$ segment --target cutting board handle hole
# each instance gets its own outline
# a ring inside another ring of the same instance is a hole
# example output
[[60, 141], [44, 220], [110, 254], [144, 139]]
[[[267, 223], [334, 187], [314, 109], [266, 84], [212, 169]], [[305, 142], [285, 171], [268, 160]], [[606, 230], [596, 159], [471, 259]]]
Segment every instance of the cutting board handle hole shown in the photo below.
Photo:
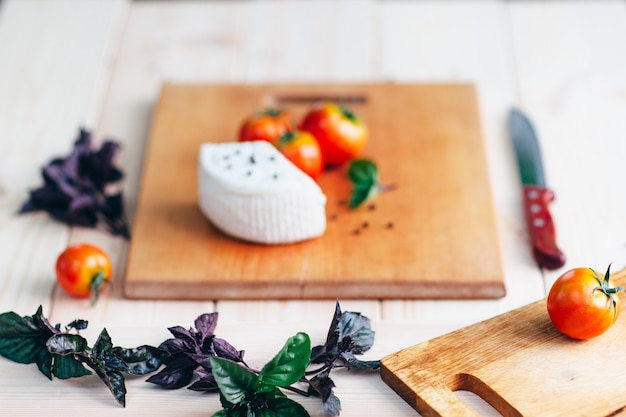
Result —
[[478, 408], [475, 406], [483, 405], [483, 410], [485, 405], [492, 406], [494, 414], [488, 415], [495, 415], [498, 413], [503, 416], [512, 417], [523, 417], [521, 413], [510, 405], [509, 403], [490, 387], [481, 380], [473, 375], [464, 373], [460, 373], [452, 376], [447, 380], [447, 385], [454, 393], [464, 404], [473, 409]]

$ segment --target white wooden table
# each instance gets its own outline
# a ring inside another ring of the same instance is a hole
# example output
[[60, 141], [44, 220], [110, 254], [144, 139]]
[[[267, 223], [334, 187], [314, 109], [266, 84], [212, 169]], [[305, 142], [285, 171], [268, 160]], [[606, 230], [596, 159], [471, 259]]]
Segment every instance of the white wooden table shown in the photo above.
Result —
[[[244, 350], [251, 360], [267, 361], [290, 334], [306, 330], [317, 344], [322, 342], [334, 308], [334, 301], [225, 301], [187, 302], [126, 300], [118, 284], [92, 308], [87, 301], [70, 298], [55, 286], [53, 266], [57, 256], [68, 244], [87, 241], [101, 246], [113, 257], [115, 282], [123, 280], [128, 242], [97, 230], [73, 228], [51, 221], [45, 214], [15, 215], [30, 189], [40, 184], [39, 168], [53, 156], [67, 154], [80, 125], [93, 130], [95, 139], [113, 138], [124, 144], [117, 163], [125, 170], [124, 193], [132, 223], [152, 108], [163, 82], [382, 81], [468, 81], [477, 84], [508, 294], [504, 299], [489, 301], [411, 301], [344, 300], [342, 309], [362, 312], [373, 320], [378, 339], [366, 358], [373, 359], [540, 299], [557, 276], [569, 267], [589, 266], [603, 270], [611, 261], [617, 271], [626, 261], [626, 197], [624, 161], [626, 154], [626, 2], [618, 1], [537, 2], [533, 1], [245, 1], [3, 0], [0, 11], [0, 310], [30, 316], [40, 304], [53, 323], [88, 318], [91, 328], [83, 334], [92, 342], [102, 327], [106, 327], [117, 345], [157, 344], [169, 336], [165, 328], [174, 325], [190, 326], [199, 313], [220, 311], [217, 334]], [[120, 408], [97, 378], [48, 382], [33, 365], [19, 365], [0, 357], [0, 408], [2, 415], [130, 415], [207, 416], [220, 409], [218, 395], [201, 395], [187, 390], [163, 391], [137, 378], [128, 381], [127, 408]], [[515, 104], [530, 114], [539, 132], [548, 181], [558, 196], [552, 207], [560, 245], [569, 258], [565, 268], [549, 272], [538, 269], [530, 256], [515, 161], [505, 128], [506, 111]], [[342, 416], [407, 416], [415, 412], [374, 374], [336, 374], [336, 392], [343, 404]], [[458, 393], [485, 415], [498, 414], [473, 394]], [[317, 399], [300, 400], [312, 415], [319, 415]]]

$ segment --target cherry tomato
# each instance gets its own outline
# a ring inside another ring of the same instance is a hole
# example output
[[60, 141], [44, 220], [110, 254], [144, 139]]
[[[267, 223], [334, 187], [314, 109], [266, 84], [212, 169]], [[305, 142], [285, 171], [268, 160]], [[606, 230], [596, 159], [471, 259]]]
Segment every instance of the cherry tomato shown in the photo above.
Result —
[[285, 111], [272, 109], [268, 109], [260, 113], [255, 114], [244, 120], [240, 128], [239, 135], [239, 141], [245, 141], [264, 140], [269, 142], [278, 147], [280, 138], [286, 133], [292, 130], [292, 126], [291, 117], [289, 113]]
[[547, 308], [550, 318], [557, 329], [565, 335], [575, 339], [589, 339], [600, 335], [613, 325], [619, 316], [620, 308], [620, 300], [617, 294], [624, 287], [615, 287], [610, 277], [610, 265], [605, 275], [600, 274], [591, 268], [576, 268], [566, 272], [559, 277], [552, 286], [547, 299]]
[[295, 165], [312, 178], [317, 181], [323, 172], [324, 166], [324, 161], [322, 152], [319, 144], [315, 138], [309, 133], [304, 131], [294, 131], [281, 136], [279, 148], [283, 155]]
[[111, 271], [111, 262], [109, 256], [101, 249], [93, 245], [87, 244], [78, 244], [66, 248], [59, 256], [56, 261], [55, 270], [58, 284], [68, 293], [77, 297], [91, 297], [92, 304], [97, 301], [100, 291], [110, 283]]
[[300, 129], [310, 132], [318, 141], [323, 152], [326, 164], [333, 166], [341, 165], [357, 156], [365, 147], [368, 137], [368, 130], [364, 123], [353, 113], [344, 107], [331, 103], [324, 103], [309, 110], [304, 117], [300, 125]]

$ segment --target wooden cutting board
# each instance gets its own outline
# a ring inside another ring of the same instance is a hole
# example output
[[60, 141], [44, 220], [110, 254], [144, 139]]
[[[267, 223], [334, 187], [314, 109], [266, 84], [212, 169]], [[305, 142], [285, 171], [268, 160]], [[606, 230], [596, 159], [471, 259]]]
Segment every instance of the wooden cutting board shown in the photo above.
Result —
[[[383, 358], [381, 372], [382, 379], [423, 416], [478, 416], [452, 392], [458, 390], [472, 391], [489, 403], [504, 416], [596, 417], [621, 416], [626, 414], [626, 317], [621, 317], [604, 335], [585, 341], [577, 341], [561, 335], [552, 325], [546, 309], [546, 301], [542, 300], [524, 307], [417, 345]], [[614, 274], [615, 285], [626, 285], [626, 269]], [[622, 291], [620, 298], [623, 304], [626, 300]]]
[[[365, 298], [498, 298], [506, 294], [475, 88], [468, 84], [388, 84], [318, 85], [165, 85], [155, 110], [144, 165], [143, 178], [133, 230], [124, 289], [126, 297], [172, 299]], [[378, 196], [371, 207], [367, 205], [352, 211], [345, 206], [351, 187], [343, 168], [324, 173], [319, 183], [327, 197], [328, 227], [321, 238], [290, 245], [266, 246], [237, 241], [222, 234], [203, 217], [197, 205], [197, 165], [199, 146], [205, 142], [235, 141], [240, 123], [248, 115], [269, 105], [278, 105], [291, 111], [298, 120], [315, 101], [339, 100], [360, 116], [370, 129], [370, 139], [363, 154], [377, 162], [382, 182], [397, 184], [396, 190]]]

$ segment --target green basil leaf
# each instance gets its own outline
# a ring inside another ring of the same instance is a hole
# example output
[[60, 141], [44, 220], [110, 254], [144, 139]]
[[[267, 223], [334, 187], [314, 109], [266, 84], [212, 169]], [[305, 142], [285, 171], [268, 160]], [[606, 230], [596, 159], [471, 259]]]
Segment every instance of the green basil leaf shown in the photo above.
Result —
[[242, 405], [235, 405], [231, 407], [222, 410], [214, 414], [213, 417], [217, 416], [220, 417], [255, 417], [254, 411], [248, 409], [246, 405], [240, 404]]
[[48, 352], [59, 355], [67, 355], [75, 353], [83, 353], [88, 345], [87, 340], [81, 336], [76, 334], [59, 333], [52, 336], [47, 340], [46, 345]]
[[77, 360], [71, 355], [66, 356], [54, 355], [54, 361], [52, 371], [57, 378], [62, 379], [67, 379], [71, 378], [84, 376], [93, 374], [92, 372], [85, 368], [81, 362]]
[[347, 174], [354, 185], [349, 202], [349, 208], [354, 209], [356, 208], [366, 201], [375, 197], [380, 191], [379, 180], [379, 176], [377, 167], [373, 161], [366, 159], [359, 159], [351, 161]]
[[91, 356], [98, 359], [104, 359], [105, 356], [111, 354], [113, 349], [113, 345], [110, 337], [105, 327], [101, 332], [96, 342], [93, 347], [92, 351]]
[[106, 372], [106, 378], [101, 378], [105, 383], [118, 402], [120, 404], [125, 407], [125, 396], [126, 392], [125, 383], [125, 379], [122, 373], [118, 371]]
[[125, 372], [129, 372], [129, 367], [127, 363], [120, 357], [113, 354], [106, 354], [102, 359], [104, 364], [104, 368], [106, 372], [116, 371]]
[[289, 338], [283, 347], [273, 359], [264, 366], [259, 375], [259, 379], [263, 384], [286, 387], [296, 382], [302, 377], [309, 362], [311, 353], [311, 345], [309, 336], [305, 333], [300, 332]]
[[0, 314], [0, 355], [15, 362], [26, 364], [35, 363], [42, 354], [42, 351], [46, 351], [46, 341], [53, 332], [39, 329], [31, 317], [22, 317], [13, 312]]
[[378, 183], [378, 171], [377, 167], [373, 161], [366, 159], [356, 159], [351, 162], [349, 166], [347, 174], [349, 178], [354, 184], [359, 184]]
[[375, 197], [379, 192], [379, 186], [375, 183], [369, 183], [367, 184], [363, 184], [355, 185], [352, 191], [349, 201], [349, 208], [354, 209], [358, 207], [365, 202]]
[[260, 394], [267, 400], [277, 398], [287, 397], [277, 386], [267, 384], [260, 382], [255, 392], [255, 393]]
[[118, 371], [106, 371], [104, 360], [99, 360], [91, 356], [87, 356], [83, 354], [81, 358], [99, 377], [109, 389], [118, 402], [123, 406], [125, 406], [125, 397], [126, 391], [124, 377], [122, 373]]
[[52, 376], [53, 356], [45, 347], [45, 343], [42, 344], [43, 348], [39, 352], [36, 359], [36, 363], [38, 368], [48, 379], [52, 380]]
[[297, 402], [288, 398], [277, 398], [268, 401], [268, 407], [257, 412], [257, 416], [268, 417], [310, 417], [308, 412]]
[[239, 404], [246, 396], [246, 394], [253, 393], [256, 388], [258, 379], [257, 375], [235, 362], [225, 359], [211, 356], [210, 360], [212, 371], [221, 393], [226, 401], [233, 404]]

